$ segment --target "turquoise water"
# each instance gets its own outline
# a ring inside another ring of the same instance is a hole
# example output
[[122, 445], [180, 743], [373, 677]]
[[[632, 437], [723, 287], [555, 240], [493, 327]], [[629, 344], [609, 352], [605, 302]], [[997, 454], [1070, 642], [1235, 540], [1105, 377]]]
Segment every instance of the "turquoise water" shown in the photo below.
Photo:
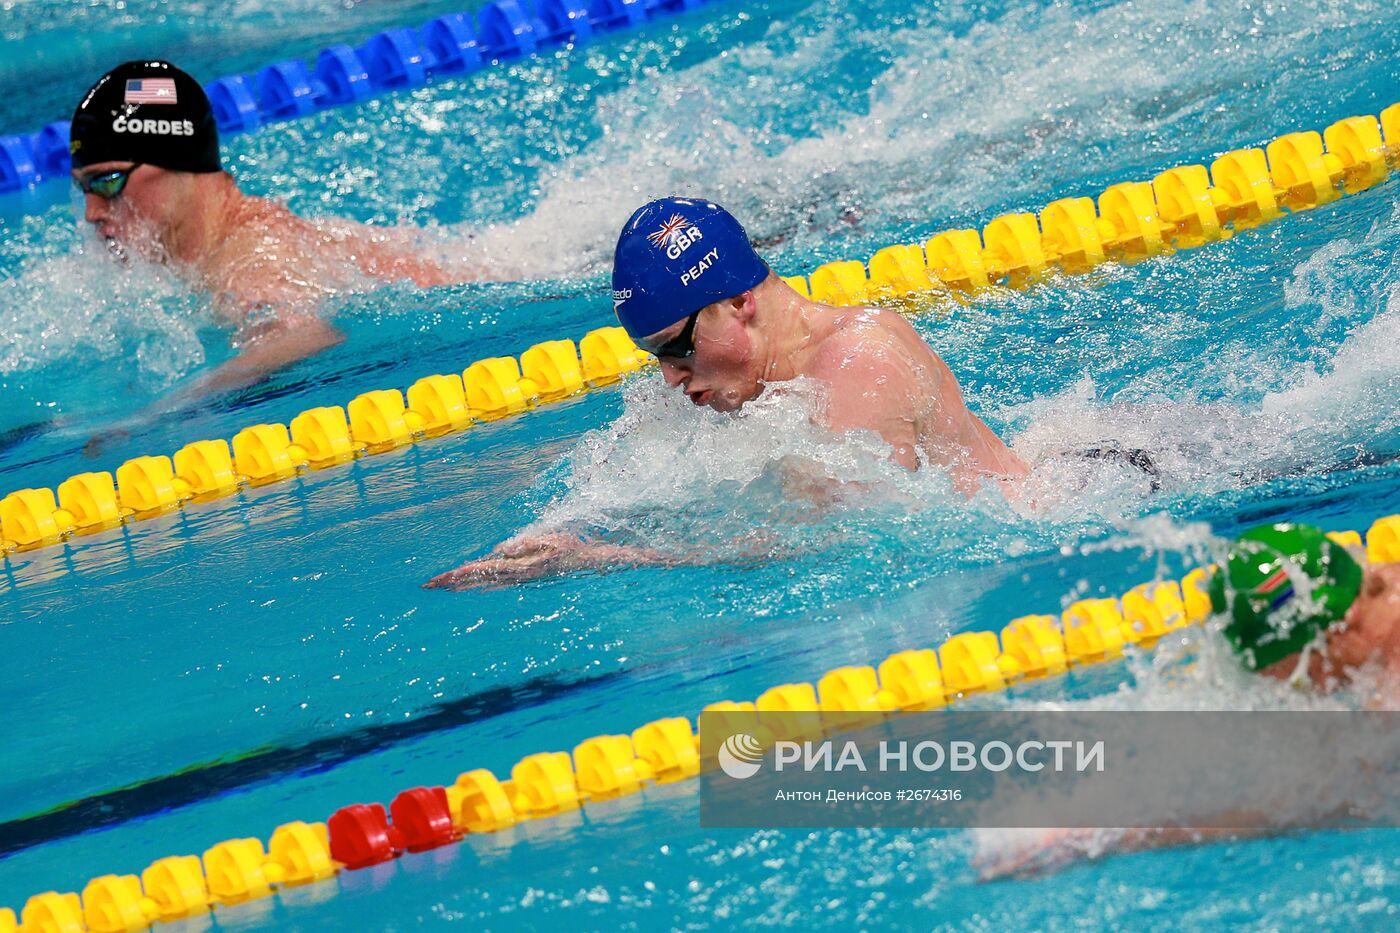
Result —
[[[1166, 481], [1158, 494], [1119, 470], [1041, 460], [1033, 481], [1057, 493], [1046, 513], [1025, 518], [993, 494], [965, 503], [935, 470], [904, 476], [864, 443], [815, 435], [797, 404], [768, 400], [735, 419], [697, 411], [663, 391], [654, 373], [527, 415], [6, 560], [0, 568], [0, 651], [13, 660], [0, 690], [11, 723], [0, 759], [0, 904], [205, 847], [485, 766], [503, 775], [521, 757], [862, 662], [1184, 569], [1219, 535], [1279, 515], [1357, 529], [1399, 509], [1400, 211], [1396, 182], [1208, 248], [927, 310], [915, 324], [951, 364], [975, 409], [1029, 458], [1110, 438], [1155, 451]], [[247, 191], [284, 198], [300, 212], [419, 225], [424, 244], [509, 280], [428, 290], [364, 285], [327, 302], [347, 342], [236, 397], [148, 424], [131, 418], [231, 354], [202, 297], [162, 270], [117, 267], [79, 232], [61, 186], [1, 205], [0, 487], [38, 485], [385, 387], [610, 323], [604, 278], [615, 230], [642, 199], [677, 191], [715, 196], [738, 212], [784, 274], [1137, 177], [1400, 101], [1400, 15], [1390, 4], [1257, 4], [1234, 10], [1178, 3], [722, 4], [644, 30], [228, 140], [224, 155]], [[1003, 927], [1395, 926], [1400, 837], [1393, 833], [1326, 834], [1153, 853], [1076, 867], [1048, 879], [978, 884], [972, 862], [1011, 843], [982, 833], [703, 831], [694, 783], [660, 788], [216, 914], [219, 928], [297, 930], [574, 923], [589, 927], [778, 925]], [[107, 63], [138, 54], [168, 54], [203, 80], [446, 11], [450, 6], [302, 3], [19, 8], [6, 15], [3, 85], [43, 90], [6, 95], [0, 131], [29, 130], [61, 116]], [[423, 592], [417, 584], [533, 523], [593, 528], [707, 563], [585, 575], [479, 594]], [[1092, 702], [1131, 708], [1253, 707], [1274, 699], [1205, 659], [1183, 680], [1144, 660], [1064, 678], [994, 702]], [[818, 514], [783, 500], [776, 472], [790, 460], [875, 490]], [[132, 434], [86, 460], [83, 443], [119, 424]]]

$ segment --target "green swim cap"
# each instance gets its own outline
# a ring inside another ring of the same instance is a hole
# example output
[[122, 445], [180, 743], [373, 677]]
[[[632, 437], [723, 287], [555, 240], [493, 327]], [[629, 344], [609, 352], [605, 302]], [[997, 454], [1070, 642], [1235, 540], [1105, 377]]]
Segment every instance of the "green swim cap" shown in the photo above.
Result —
[[[1222, 632], [1247, 669], [1257, 671], [1305, 648], [1321, 631], [1342, 618], [1360, 591], [1363, 571], [1342, 545], [1334, 543], [1317, 527], [1286, 523], [1255, 527], [1244, 533], [1230, 550], [1224, 571], [1214, 574], [1209, 585], [1213, 611], [1230, 615]], [[1311, 582], [1310, 593], [1298, 593], [1294, 582], [1302, 577]]]

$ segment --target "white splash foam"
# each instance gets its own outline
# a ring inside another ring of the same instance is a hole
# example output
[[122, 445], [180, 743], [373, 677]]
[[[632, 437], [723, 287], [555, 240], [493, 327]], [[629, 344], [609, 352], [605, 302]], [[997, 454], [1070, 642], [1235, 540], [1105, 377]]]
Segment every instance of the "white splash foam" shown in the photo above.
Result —
[[[566, 492], [541, 513], [540, 525], [591, 524], [614, 526], [664, 511], [694, 522], [702, 517], [725, 524], [725, 516], [750, 522], [763, 515], [785, 525], [800, 508], [785, 497], [783, 486], [800, 476], [802, 482], [882, 488], [888, 496], [908, 495], [912, 480], [907, 472], [888, 461], [888, 447], [873, 436], [849, 435], [838, 438], [811, 422], [814, 386], [797, 379], [783, 393], [769, 392], [732, 415], [696, 407], [682, 394], [648, 373], [627, 387], [625, 414], [607, 428], [586, 434], [570, 458]], [[921, 481], [936, 489], [950, 489], [945, 473], [926, 470]]]
[[[1260, 112], [1269, 112], [1274, 94], [1286, 97], [1299, 47], [1327, 46], [1340, 26], [1355, 27], [1357, 11], [1320, 1], [1294, 7], [1227, 10], [1201, 1], [1168, 7], [1148, 4], [1070, 5], [1018, 9], [968, 26], [958, 12], [921, 11], [902, 18], [898, 28], [864, 23], [841, 3], [818, 4], [798, 17], [775, 19], [765, 35], [689, 66], [647, 67], [649, 48], [627, 49], [612, 66], [641, 68], [637, 82], [598, 98], [595, 120], [606, 132], [591, 146], [543, 169], [537, 206], [522, 219], [481, 229], [474, 247], [496, 262], [522, 263], [539, 274], [605, 269], [614, 238], [632, 210], [649, 198], [673, 194], [713, 197], [735, 210], [755, 238], [786, 237], [784, 249], [832, 251], [831, 238], [863, 216], [883, 229], [922, 228], [953, 212], [978, 211], [1019, 198], [1042, 204], [1090, 172], [1111, 170], [1122, 162], [1170, 161], [1186, 140], [1199, 137], [1201, 120], [1220, 121], [1211, 104], [1216, 96], [1247, 84]], [[864, 90], [839, 101], [817, 94], [810, 112], [794, 115], [793, 99], [843, 63], [862, 68], [873, 53], [889, 64]], [[1267, 88], [1252, 83], [1262, 67], [1279, 78]], [[1395, 10], [1373, 9], [1369, 15], [1382, 22], [1396, 20]], [[813, 132], [786, 132], [792, 122], [813, 124]]]
[[1266, 395], [1260, 409], [1265, 416], [1288, 420], [1295, 428], [1331, 445], [1354, 443], [1363, 438], [1366, 450], [1386, 454], [1400, 452], [1400, 412], [1394, 402], [1400, 395], [1400, 253], [1400, 210], [1399, 206], [1388, 219], [1378, 222], [1359, 244], [1343, 239], [1328, 244], [1299, 266], [1286, 289], [1287, 304], [1305, 314], [1317, 309], [1319, 325], [1341, 321], [1350, 333], [1326, 366], [1305, 368], [1291, 387]]
[[[1342, 239], [1325, 244], [1300, 266], [1286, 288], [1288, 304], [1301, 316], [1347, 326], [1346, 336], [1332, 349], [1320, 336], [1311, 351], [1317, 362], [1280, 362], [1280, 350], [1228, 357], [1233, 377], [1227, 402], [1198, 402], [1195, 393], [1215, 388], [1211, 374], [1181, 382], [1168, 394], [1128, 394], [1129, 400], [1104, 400], [1094, 379], [1086, 374], [1067, 390], [1000, 409], [996, 417], [1015, 426], [1013, 448], [1037, 466], [1033, 480], [1048, 488], [1069, 488], [1123, 470], [1111, 463], [1065, 461], [1058, 452], [1096, 446], [1111, 438], [1126, 448], [1146, 449], [1163, 473], [1168, 491], [1210, 492], [1247, 485], [1263, 477], [1330, 469], [1357, 456], [1385, 458], [1400, 453], [1400, 416], [1393, 402], [1400, 391], [1400, 257], [1400, 213], [1381, 220], [1358, 242]], [[1259, 394], [1257, 385], [1281, 387]]]
[[73, 399], [82, 386], [72, 385], [75, 369], [96, 376], [120, 370], [123, 394], [159, 391], [206, 361], [199, 331], [213, 323], [198, 297], [170, 271], [142, 262], [123, 263], [109, 255], [97, 240], [79, 240], [72, 227], [57, 223], [31, 242], [33, 252], [16, 276], [0, 279], [0, 305], [6, 307], [4, 341], [0, 345], [0, 373], [16, 382], [32, 382], [34, 395]]

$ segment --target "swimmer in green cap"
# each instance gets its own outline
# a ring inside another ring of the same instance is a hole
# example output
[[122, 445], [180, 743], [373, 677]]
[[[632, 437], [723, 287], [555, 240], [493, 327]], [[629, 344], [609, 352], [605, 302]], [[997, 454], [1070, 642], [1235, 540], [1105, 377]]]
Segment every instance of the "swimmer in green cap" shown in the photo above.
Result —
[[[1369, 563], [1313, 526], [1279, 523], [1252, 528], [1234, 542], [1210, 584], [1211, 605], [1224, 637], [1244, 669], [1324, 692], [1352, 685], [1363, 668], [1372, 672], [1365, 682], [1369, 695], [1357, 698], [1370, 707], [1393, 709], [1400, 703], [1400, 563]], [[1047, 829], [1019, 846], [997, 847], [973, 860], [983, 880], [1041, 874], [1079, 860], [1157, 848], [1262, 835], [1264, 830], [1221, 829], [1208, 826], [1105, 829]]]
[[135, 256], [169, 265], [213, 296], [216, 315], [234, 329], [239, 355], [199, 385], [201, 390], [234, 389], [339, 342], [340, 333], [315, 313], [317, 303], [328, 294], [371, 280], [406, 280], [423, 287], [480, 277], [415, 255], [402, 233], [341, 221], [312, 221], [297, 216], [280, 203], [244, 194], [221, 164], [217, 126], [206, 94], [194, 78], [165, 61], [138, 61], [122, 64], [99, 79], [76, 108], [71, 125], [72, 175], [85, 197], [85, 218], [118, 256]]
[[1212, 578], [1210, 592], [1213, 610], [1223, 619], [1222, 634], [1245, 668], [1274, 677], [1308, 682], [1324, 690], [1346, 685], [1360, 666], [1374, 662], [1393, 675], [1400, 675], [1400, 564], [1366, 564], [1314, 526], [1281, 523], [1249, 529], [1232, 546], [1220, 572]]

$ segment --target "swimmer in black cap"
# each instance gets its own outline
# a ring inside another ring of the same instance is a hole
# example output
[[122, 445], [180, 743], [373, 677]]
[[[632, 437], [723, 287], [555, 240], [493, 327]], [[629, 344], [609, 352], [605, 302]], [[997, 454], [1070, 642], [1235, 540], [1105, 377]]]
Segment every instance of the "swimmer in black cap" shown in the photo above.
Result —
[[[191, 76], [164, 61], [138, 61], [122, 64], [99, 79], [78, 106], [71, 123], [72, 177], [85, 196], [85, 218], [119, 255], [135, 254], [151, 261], [170, 263], [213, 294], [220, 318], [238, 328], [239, 355], [202, 384], [203, 389], [235, 388], [340, 341], [339, 331], [313, 313], [318, 299], [363, 277], [384, 280], [408, 280], [420, 286], [446, 284], [474, 277], [458, 275], [386, 242], [386, 232], [347, 222], [319, 223], [300, 218], [279, 203], [243, 194], [221, 164], [216, 122], [204, 90]], [[257, 308], [274, 312], [253, 325], [248, 317]]]

